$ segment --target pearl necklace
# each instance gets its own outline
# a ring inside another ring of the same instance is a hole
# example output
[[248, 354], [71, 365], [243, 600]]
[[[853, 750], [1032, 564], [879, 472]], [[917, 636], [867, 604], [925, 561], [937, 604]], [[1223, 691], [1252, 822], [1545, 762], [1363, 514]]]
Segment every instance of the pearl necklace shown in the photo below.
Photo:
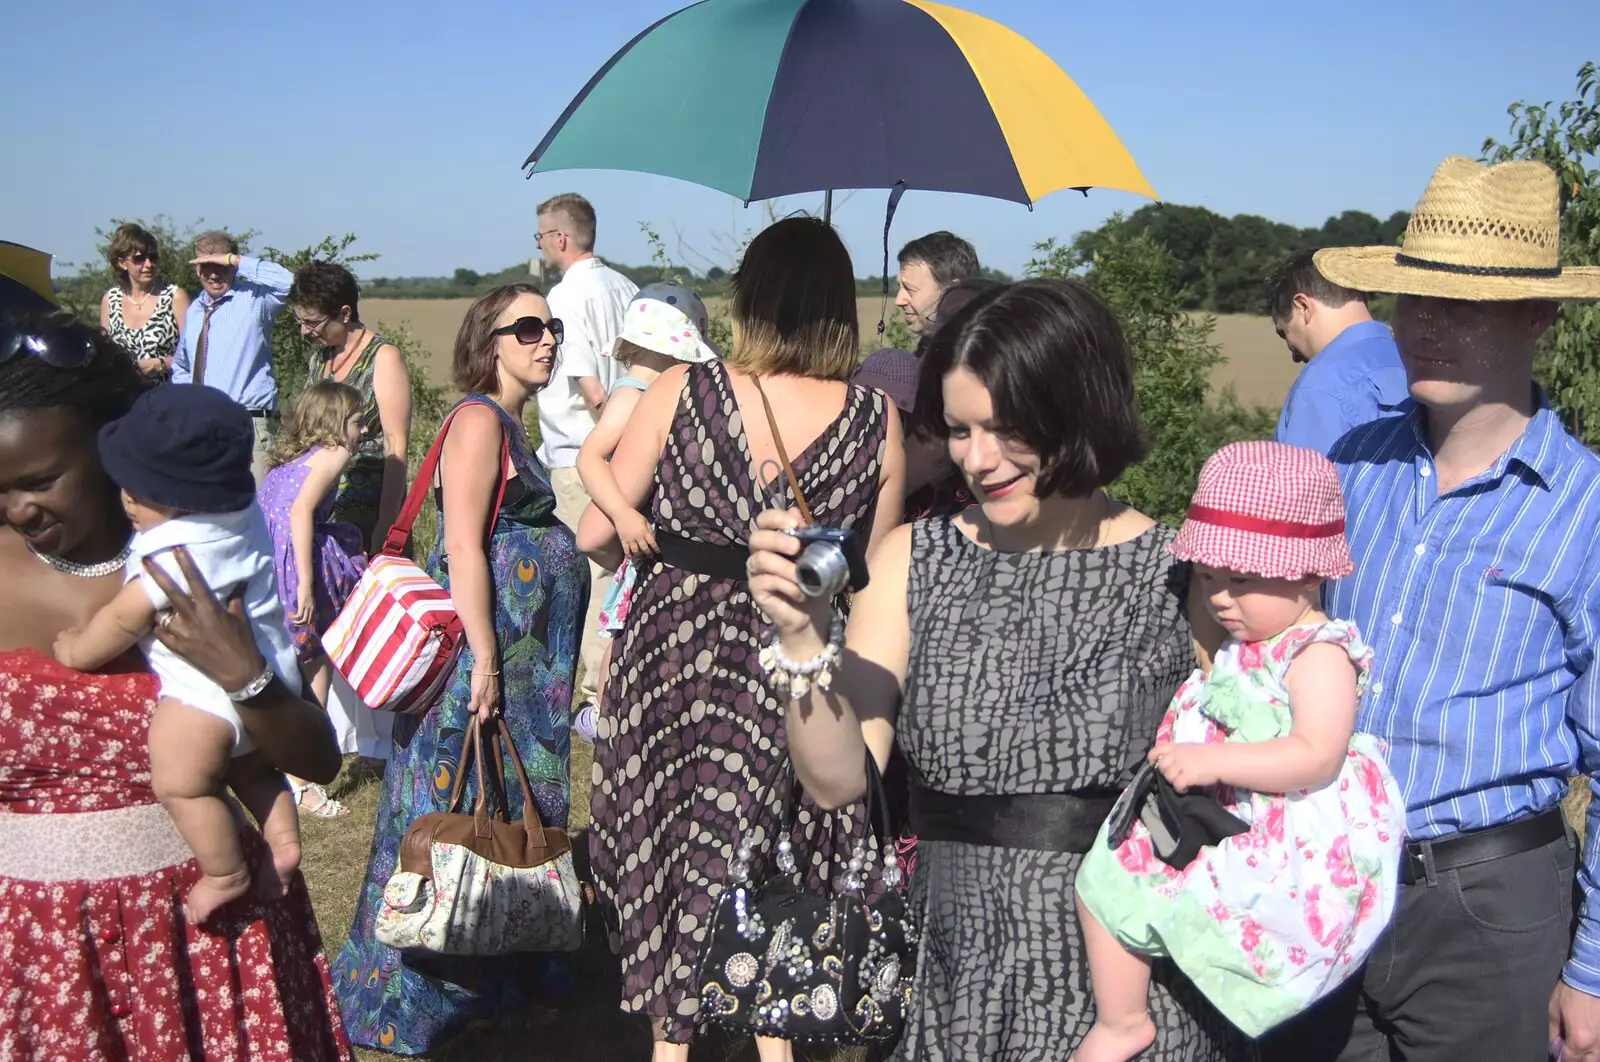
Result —
[[41, 552], [30, 543], [24, 543], [28, 551], [36, 557], [57, 571], [67, 575], [83, 578], [100, 578], [122, 570], [125, 566], [131, 554], [131, 542], [116, 555], [108, 560], [93, 564], [81, 564]]

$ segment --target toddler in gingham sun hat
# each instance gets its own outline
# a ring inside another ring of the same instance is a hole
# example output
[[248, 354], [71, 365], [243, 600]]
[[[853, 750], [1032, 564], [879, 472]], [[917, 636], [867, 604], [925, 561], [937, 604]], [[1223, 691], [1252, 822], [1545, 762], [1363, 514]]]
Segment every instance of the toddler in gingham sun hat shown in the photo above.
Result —
[[1206, 608], [1227, 633], [1208, 671], [1197, 669], [1177, 692], [1157, 731], [1146, 769], [1174, 792], [1217, 801], [1237, 823], [1238, 832], [1195, 850], [1172, 844], [1171, 829], [1145, 806], [1127, 809], [1149, 785], [1125, 793], [1082, 863], [1075, 883], [1097, 1010], [1096, 1022], [1072, 1056], [1072, 1062], [1122, 1062], [1143, 1052], [1156, 1036], [1147, 1006], [1151, 959], [1169, 957], [1237, 1027], [1254, 1038], [1308, 1008], [1361, 967], [1393, 912], [1404, 833], [1404, 802], [1385, 761], [1385, 744], [1354, 726], [1373, 656], [1354, 627], [1320, 611], [1320, 584], [1353, 571], [1335, 465], [1319, 453], [1274, 442], [1241, 442], [1224, 447], [1206, 462], [1185, 520], [1168, 550], [1193, 565], [1192, 579]]

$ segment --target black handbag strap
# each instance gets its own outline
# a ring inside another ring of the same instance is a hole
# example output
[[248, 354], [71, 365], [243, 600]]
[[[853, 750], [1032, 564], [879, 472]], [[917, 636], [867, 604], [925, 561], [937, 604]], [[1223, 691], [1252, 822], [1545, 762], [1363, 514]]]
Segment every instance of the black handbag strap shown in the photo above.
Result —
[[[792, 759], [786, 753], [776, 757], [759, 791], [758, 807], [766, 807], [768, 794], [778, 787], [781, 794], [776, 831], [771, 845], [761, 862], [768, 877], [777, 869], [775, 862], [778, 844], [788, 838], [793, 845], [792, 836], [798, 804], [798, 793], [804, 789], [794, 770]], [[869, 836], [876, 834], [881, 851], [886, 856], [893, 848], [894, 838], [889, 807], [880, 770], [870, 749], [865, 750], [866, 793], [859, 831], [851, 837], [852, 849], [864, 845]], [[797, 870], [806, 864], [797, 858]]]

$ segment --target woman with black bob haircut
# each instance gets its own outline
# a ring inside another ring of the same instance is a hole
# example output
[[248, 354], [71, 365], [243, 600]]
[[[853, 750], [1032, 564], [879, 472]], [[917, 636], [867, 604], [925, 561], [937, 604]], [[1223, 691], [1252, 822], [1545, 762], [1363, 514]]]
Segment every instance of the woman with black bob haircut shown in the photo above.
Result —
[[[1144, 453], [1130, 350], [1113, 312], [1087, 287], [1077, 281], [1033, 280], [981, 294], [942, 324], [924, 355], [918, 390], [919, 417], [945, 444], [978, 503], [961, 513], [919, 520], [891, 531], [870, 559], [870, 583], [855, 596], [831, 685], [788, 699], [786, 730], [796, 774], [823, 807], [844, 806], [866, 794], [866, 755], [882, 767], [897, 740], [911, 770], [910, 829], [919, 839], [909, 898], [925, 933], [897, 1059], [997, 1062], [1069, 1055], [1094, 1021], [1086, 952], [1071, 897], [1076, 871], [1115, 799], [1143, 761], [1171, 695], [1219, 639], [1214, 629], [1192, 630], [1189, 569], [1165, 550], [1175, 532], [1111, 498], [1104, 489]], [[774, 671], [801, 672], [832, 652], [833, 608], [801, 593], [794, 572], [796, 513], [785, 508], [761, 513], [751, 540], [751, 593], [777, 633]], [[1163, 1062], [1234, 1057], [1236, 1034], [1169, 965], [1158, 968], [1150, 1010], [1159, 1034], [1145, 1058]]]
[[1039, 470], [1031, 494], [1104, 501], [1096, 492], [1114, 482], [1126, 468], [1144, 457], [1147, 449], [1136, 403], [1131, 354], [1119, 323], [1103, 300], [1079, 281], [1037, 280], [1001, 287], [974, 297], [938, 329], [922, 354], [915, 419], [920, 427], [949, 442], [954, 431], [946, 413], [944, 380], [958, 370], [982, 386], [990, 398], [992, 427], [1000, 436], [1036, 455]]
[[[93, 674], [66, 668], [50, 655], [57, 634], [85, 623], [123, 587], [131, 529], [117, 489], [105, 475], [96, 441], [98, 428], [124, 414], [148, 384], [126, 353], [104, 334], [57, 312], [41, 295], [0, 274], [0, 840], [0, 1038], [8, 1058], [76, 1057], [108, 1060], [244, 1057], [321, 1062], [349, 1057], [303, 879], [278, 900], [256, 895], [230, 903], [202, 931], [184, 918], [183, 899], [201, 872], [152, 790], [147, 742], [158, 686], [139, 651], [132, 651]], [[182, 549], [174, 552], [187, 592], [155, 567], [146, 567], [171, 603], [154, 635], [239, 699], [239, 716], [253, 740], [274, 766], [317, 781], [331, 781], [341, 763], [326, 714], [273, 679], [238, 608], [218, 603]], [[253, 866], [265, 857], [265, 845], [240, 821], [240, 832]]]

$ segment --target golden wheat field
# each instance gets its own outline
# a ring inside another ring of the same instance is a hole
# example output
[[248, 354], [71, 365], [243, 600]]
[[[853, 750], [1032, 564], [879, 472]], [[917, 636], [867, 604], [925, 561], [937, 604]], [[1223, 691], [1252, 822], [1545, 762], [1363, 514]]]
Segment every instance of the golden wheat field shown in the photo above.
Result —
[[[1297, 369], [1267, 318], [1242, 315], [1217, 316], [1214, 340], [1221, 346], [1225, 360], [1213, 376], [1217, 389], [1232, 386], [1241, 402], [1277, 408], [1293, 381]], [[437, 383], [448, 384], [450, 355], [456, 333], [470, 300], [458, 299], [384, 300], [365, 301], [363, 316], [374, 326], [407, 324], [431, 354], [431, 374]], [[858, 299], [858, 316], [865, 349], [876, 347], [877, 326], [884, 303], [879, 297]]]

